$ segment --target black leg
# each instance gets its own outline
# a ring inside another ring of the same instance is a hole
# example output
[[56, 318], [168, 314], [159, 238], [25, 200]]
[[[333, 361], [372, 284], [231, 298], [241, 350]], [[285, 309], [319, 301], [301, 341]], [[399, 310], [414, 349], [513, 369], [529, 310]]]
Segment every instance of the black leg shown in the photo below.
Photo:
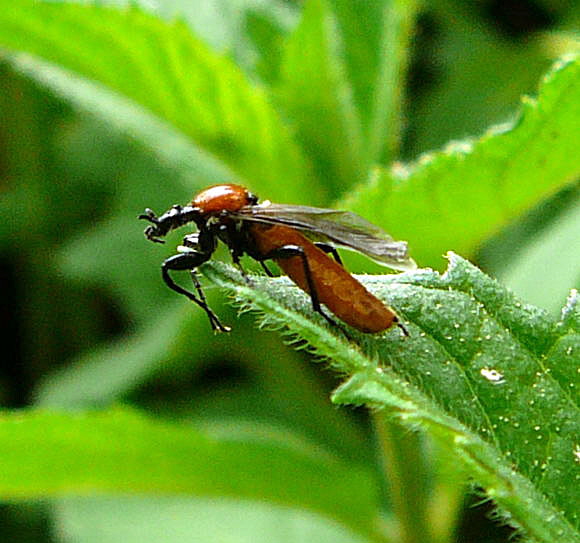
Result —
[[253, 283], [247, 274], [241, 263], [240, 256], [237, 252], [233, 251], [231, 253], [233, 264], [239, 269], [242, 276], [247, 284], [250, 285]]
[[196, 271], [197, 270], [193, 269], [191, 270], [190, 271], [190, 275], [195, 288], [199, 296], [199, 298], [203, 303], [207, 305], [207, 301]]
[[327, 254], [331, 254], [338, 264], [344, 267], [342, 260], [338, 252], [335, 247], [327, 243], [320, 242], [316, 242], [313, 244]]
[[[217, 316], [207, 304], [203, 291], [195, 273], [195, 268], [210, 259], [211, 254], [200, 253], [193, 251], [172, 256], [163, 262], [162, 267], [162, 275], [163, 279], [169, 288], [183, 295], [201, 307], [206, 312], [213, 330], [223, 332], [228, 332], [230, 328], [222, 324]], [[175, 283], [168, 272], [177, 270], [190, 270], [194, 285], [199, 295], [199, 298], [192, 293]]]
[[400, 322], [399, 318], [395, 316], [395, 317], [394, 321], [396, 326], [400, 329], [404, 336], [409, 337], [410, 334], [409, 333], [405, 326]]
[[[230, 253], [234, 264], [239, 270], [247, 285], [252, 285], [252, 282], [241, 263], [241, 256], [243, 256], [244, 252], [241, 248], [243, 247], [243, 237], [234, 224], [220, 225], [219, 230], [219, 234], [222, 239], [230, 249]], [[226, 211], [223, 216], [227, 216]]]
[[269, 269], [266, 265], [264, 261], [260, 261], [260, 264], [263, 269], [269, 278], [270, 277], [274, 277], [274, 275]]
[[313, 279], [312, 274], [308, 260], [303, 248], [297, 245], [285, 245], [270, 252], [260, 257], [260, 261], [272, 259], [283, 259], [295, 257], [300, 257], [302, 261], [311, 299], [313, 310], [321, 315], [327, 322], [333, 326], [338, 327], [337, 323], [323, 311], [319, 301], [315, 283]]

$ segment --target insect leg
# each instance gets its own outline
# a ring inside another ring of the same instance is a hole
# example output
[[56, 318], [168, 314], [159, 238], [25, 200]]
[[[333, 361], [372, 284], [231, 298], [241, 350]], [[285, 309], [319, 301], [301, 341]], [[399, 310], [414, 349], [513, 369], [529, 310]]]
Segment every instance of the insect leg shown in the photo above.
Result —
[[274, 277], [274, 274], [269, 269], [266, 265], [264, 261], [260, 261], [260, 264], [263, 269], [269, 278], [270, 277]]
[[297, 245], [286, 245], [275, 249], [265, 255], [261, 256], [260, 260], [277, 259], [282, 259], [296, 257], [300, 257], [303, 264], [305, 277], [308, 285], [309, 293], [311, 298], [313, 310], [323, 316], [326, 321], [333, 326], [338, 327], [338, 324], [322, 310], [308, 260], [307, 256], [303, 248]]
[[408, 331], [405, 326], [401, 323], [399, 318], [396, 316], [395, 315], [394, 321], [395, 325], [400, 329], [404, 336], [409, 337], [410, 335]]
[[236, 229], [235, 225], [221, 225], [219, 228], [219, 235], [229, 248], [233, 263], [239, 270], [246, 283], [251, 286], [252, 282], [241, 263], [241, 257], [244, 253], [243, 246], [244, 248], [244, 239], [242, 234]]
[[338, 252], [335, 247], [329, 244], [322, 242], [314, 242], [315, 246], [320, 249], [327, 254], [331, 254], [337, 263], [344, 267], [342, 260]]
[[[208, 305], [198, 280], [195, 274], [195, 269], [210, 258], [211, 253], [208, 254], [194, 251], [175, 255], [165, 260], [162, 265], [162, 277], [167, 286], [173, 290], [185, 296], [198, 305], [205, 311], [209, 319], [211, 327], [215, 331], [226, 332], [230, 330], [228, 327], [222, 324], [217, 316]], [[169, 271], [183, 270], [188, 270], [191, 272], [193, 281], [200, 298], [197, 297], [192, 293], [178, 285], [171, 277]]]
[[197, 270], [193, 269], [191, 270], [190, 271], [190, 275], [195, 288], [198, 294], [199, 298], [203, 303], [207, 304], [207, 301], [196, 271]]
[[247, 274], [241, 263], [240, 256], [239, 254], [233, 251], [231, 253], [233, 262], [235, 266], [239, 269], [242, 276], [247, 284], [251, 285], [252, 281], [251, 280]]

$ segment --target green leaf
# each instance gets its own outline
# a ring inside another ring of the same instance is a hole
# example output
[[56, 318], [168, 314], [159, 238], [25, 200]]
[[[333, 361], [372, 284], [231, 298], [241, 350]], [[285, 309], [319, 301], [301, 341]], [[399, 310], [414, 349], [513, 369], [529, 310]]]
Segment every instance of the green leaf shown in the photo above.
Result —
[[519, 215], [580, 176], [580, 133], [577, 129], [577, 120], [580, 116], [580, 60], [575, 56], [560, 62], [544, 77], [537, 100], [527, 98], [523, 101], [520, 119], [513, 125], [493, 129], [478, 140], [450, 144], [447, 149], [423, 156], [417, 163], [408, 166], [396, 165], [390, 170], [378, 169], [372, 183], [360, 187], [343, 205], [382, 225], [397, 238], [409, 240], [414, 258], [422, 265], [440, 266], [442, 254], [448, 249], [472, 255], [481, 242], [498, 231]]
[[204, 271], [213, 281], [232, 290], [243, 306], [266, 312], [265, 321], [269, 326], [287, 327], [308, 341], [317, 354], [327, 357], [332, 365], [351, 378], [334, 394], [334, 401], [383, 408], [407, 426], [423, 428], [452, 449], [458, 460], [495, 501], [512, 524], [520, 527], [533, 539], [547, 543], [555, 541], [580, 541], [578, 504], [580, 500], [579, 461], [580, 410], [578, 405], [580, 382], [580, 345], [578, 295], [574, 292], [559, 323], [542, 310], [521, 303], [513, 294], [464, 260], [451, 253], [449, 270], [443, 275], [427, 270], [393, 276], [360, 278], [366, 286], [396, 309], [411, 334], [407, 339], [395, 328], [379, 336], [348, 332], [356, 341], [349, 341], [341, 330], [329, 330], [323, 319], [313, 315], [308, 297], [290, 285], [288, 279], [255, 279], [255, 288], [249, 287], [238, 274], [216, 265], [204, 266]]
[[340, 49], [340, 36], [336, 20], [326, 0], [314, 0], [305, 4], [302, 19], [295, 32], [289, 39], [285, 47], [281, 78], [280, 95], [282, 105], [296, 122], [303, 146], [313, 154], [313, 161], [319, 166], [320, 172], [335, 188], [334, 192], [361, 177], [364, 170], [361, 162], [363, 143], [362, 127], [350, 85], [346, 75]]
[[[146, 382], [162, 371], [166, 371], [174, 365], [179, 358], [187, 356], [189, 349], [194, 348], [195, 352], [189, 358], [191, 368], [203, 361], [194, 355], [202, 349], [211, 350], [212, 335], [209, 328], [205, 326], [205, 316], [200, 312], [192, 312], [190, 307], [176, 302], [152, 317], [150, 322], [132, 336], [107, 345], [78, 358], [65, 367], [43, 379], [35, 392], [36, 403], [44, 407], [71, 408], [105, 406], [124, 397], [137, 386]], [[145, 304], [151, 313], [154, 304]], [[195, 342], [190, 341], [192, 337], [196, 338]]]
[[558, 311], [571, 287], [580, 288], [580, 252], [573, 250], [580, 237], [580, 183], [576, 192], [576, 202], [572, 202], [568, 209], [564, 209], [542, 232], [532, 238], [507, 266], [497, 272], [496, 276], [524, 300], [549, 310], [554, 314]]
[[144, 139], [151, 141], [154, 128], [150, 122], [134, 120], [135, 108], [123, 112], [123, 106], [102, 95], [102, 90], [94, 92], [87, 88], [87, 81], [96, 83], [138, 106], [145, 112], [155, 117], [155, 122], [169, 125], [182, 137], [188, 138], [232, 172], [234, 178], [258, 190], [276, 178], [278, 185], [274, 195], [280, 198], [312, 193], [312, 185], [308, 167], [290, 133], [270, 104], [264, 91], [255, 85], [228, 59], [211, 51], [182, 22], [167, 22], [147, 13], [135, 5], [126, 9], [114, 9], [103, 6], [23, 0], [16, 4], [3, 0], [0, 4], [0, 45], [10, 51], [28, 53], [68, 71], [82, 79], [78, 82], [67, 80], [56, 68], [29, 65], [28, 73], [36, 74], [41, 82], [55, 81], [54, 88], [74, 97], [75, 102], [86, 103], [92, 111], [98, 111], [97, 103], [102, 99], [110, 119], [111, 113], [118, 110], [121, 124], [126, 116], [133, 128], [143, 125]]
[[344, 463], [310, 446], [279, 435], [260, 433], [210, 436], [200, 432], [192, 426], [154, 420], [132, 411], [118, 409], [99, 413], [59, 413], [44, 411], [5, 412], [0, 418], [0, 454], [3, 475], [0, 484], [0, 496], [4, 499], [27, 499], [67, 495], [132, 494], [180, 495], [253, 499], [313, 511], [340, 522], [359, 532], [368, 534], [373, 532], [372, 521], [377, 512], [376, 489], [369, 473], [358, 467]]
[[[238, 427], [250, 420], [264, 422], [301, 435], [347, 460], [359, 463], [369, 459], [370, 453], [365, 447], [366, 436], [345, 411], [338, 411], [328, 403], [325, 392], [311, 373], [316, 370], [305, 365], [299, 353], [283, 347], [275, 334], [252, 333], [250, 322], [233, 321], [234, 315], [228, 315], [224, 320], [235, 325], [235, 330], [226, 336], [213, 334], [203, 311], [186, 301], [177, 300], [165, 310], [158, 310], [143, 327], [130, 338], [123, 338], [72, 360], [68, 365], [41, 380], [34, 394], [36, 405], [46, 408], [69, 409], [105, 408], [128, 397], [132, 399], [150, 383], [157, 389], [155, 409], [172, 416], [203, 418], [209, 420], [235, 421]], [[236, 385], [235, 392], [228, 388], [222, 389], [190, 388], [178, 399], [172, 389], [167, 398], [159, 394], [164, 382], [188, 382], [217, 360], [228, 360], [236, 351], [241, 371], [252, 375], [248, 383]], [[218, 293], [215, 288], [208, 300], [223, 318], [223, 313], [213, 300]], [[145, 393], [144, 404], [151, 409], [149, 394]], [[264, 359], [263, 353], [276, 353], [272, 359]], [[147, 302], [150, 313], [153, 306]]]
[[513, 119], [522, 94], [534, 92], [537, 82], [557, 58], [571, 51], [578, 51], [578, 43], [574, 47], [572, 37], [566, 39], [559, 31], [556, 17], [549, 33], [536, 32], [528, 34], [525, 39], [506, 39], [505, 30], [468, 3], [451, 0], [438, 0], [431, 4], [416, 49], [423, 65], [418, 74], [427, 75], [427, 81], [419, 81], [416, 99], [409, 104], [410, 113], [409, 117], [410, 145], [413, 155], [441, 147], [449, 141], [479, 134], [491, 125]]
[[[377, 74], [374, 83], [374, 90], [367, 130], [367, 155], [369, 164], [380, 163], [388, 164], [398, 157], [403, 128], [403, 92], [405, 86], [415, 19], [419, 10], [418, 2], [414, 0], [393, 0], [386, 3], [384, 10], [378, 54]], [[355, 10], [359, 10], [359, 5], [347, 1], [343, 3]], [[366, 92], [363, 86], [362, 92]]]
[[[388, 141], [379, 143], [382, 123], [390, 124], [389, 116], [395, 119], [398, 115], [400, 94], [404, 84], [406, 57], [408, 53], [406, 49], [412, 28], [415, 13], [418, 8], [416, 0], [381, 0], [373, 2], [352, 2], [348, 0], [326, 0], [336, 19], [337, 27], [343, 48], [339, 51], [343, 60], [346, 77], [352, 88], [354, 101], [358, 110], [365, 135], [369, 138], [371, 161], [379, 159], [381, 150], [373, 145], [389, 145]], [[395, 140], [399, 137], [396, 120], [391, 131], [384, 134], [388, 140]]]
[[[138, 140], [158, 163], [169, 170], [173, 180], [187, 189], [189, 197], [193, 186], [203, 186], [208, 184], [208, 179], [218, 179], [227, 182], [240, 181], [235, 172], [228, 169], [229, 165], [216, 156], [208, 153], [197, 147], [189, 135], [179, 131], [165, 122], [129, 100], [90, 80], [78, 78], [59, 67], [25, 54], [15, 54], [9, 58], [16, 70], [28, 78], [42, 85], [57, 96], [73, 105], [80, 113], [87, 113], [106, 126], [107, 134], [122, 135], [131, 140], [138, 136]], [[160, 184], [158, 177], [156, 187]]]
[[395, 152], [399, 134], [398, 128], [399, 104], [406, 57], [405, 52], [415, 9], [415, 2], [388, 2], [354, 3], [340, 0], [313, 0], [306, 3], [300, 24], [284, 46], [279, 93], [280, 103], [290, 114], [295, 123], [304, 148], [310, 152], [320, 172], [337, 194], [355, 182], [367, 178], [369, 164], [380, 159], [386, 146], [391, 154]]
[[268, 2], [260, 2], [260, 0], [253, 0], [254, 5], [245, 12], [244, 28], [246, 39], [251, 41], [254, 53], [253, 66], [253, 72], [259, 76], [262, 81], [266, 82], [270, 85], [274, 85], [279, 80], [283, 46], [288, 34], [296, 27], [301, 11], [301, 5], [287, 3], [282, 0], [268, 0]]
[[240, 500], [199, 499], [183, 497], [125, 497], [109, 498], [67, 498], [59, 500], [52, 511], [57, 530], [63, 540], [78, 543], [152, 543], [201, 543], [213, 542], [236, 543], [270, 543], [274, 541], [330, 543], [361, 543], [369, 541], [345, 530], [342, 526], [305, 511]]

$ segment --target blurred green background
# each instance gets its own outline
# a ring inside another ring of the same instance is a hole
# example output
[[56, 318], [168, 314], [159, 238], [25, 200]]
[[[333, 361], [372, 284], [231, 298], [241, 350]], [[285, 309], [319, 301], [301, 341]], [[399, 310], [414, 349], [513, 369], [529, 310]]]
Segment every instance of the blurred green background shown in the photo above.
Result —
[[[0, 64], [0, 283], [2, 290], [2, 362], [0, 368], [0, 400], [6, 409], [40, 405], [70, 409], [102, 407], [117, 403], [131, 404], [160, 416], [195, 422], [216, 432], [229, 427], [287, 433], [312, 442], [344, 458], [374, 462], [368, 443], [374, 438], [364, 410], [337, 410], [327, 399], [337, 382], [331, 373], [316, 366], [305, 353], [287, 347], [276, 332], [257, 330], [252, 315], [237, 316], [220, 291], [208, 287], [211, 302], [234, 331], [228, 336], [213, 336], [203, 314], [163, 286], [159, 272], [160, 261], [171, 254], [182, 233], [170, 237], [166, 246], [153, 246], [145, 241], [136, 215], [148, 206], [159, 212], [176, 203], [186, 203], [197, 190], [228, 177], [205, 153], [187, 156], [189, 173], [185, 178], [172, 162], [95, 112], [75, 107], [6, 62]], [[580, 12], [574, 0], [482, 0], [469, 2], [439, 0], [421, 6], [414, 34], [402, 106], [401, 160], [412, 160], [451, 141], [480, 134], [491, 125], [514, 118], [522, 94], [535, 92], [539, 79], [557, 57], [571, 50]], [[238, 504], [182, 499], [100, 499], [90, 503], [68, 499], [39, 504], [0, 505], [0, 538], [5, 541], [272, 541], [282, 525], [293, 541], [355, 541], [335, 527], [300, 512], [280, 512], [265, 505]], [[579, 284], [580, 270], [569, 255], [580, 230], [579, 188], [577, 183], [560, 192], [486, 242], [472, 259], [527, 300], [556, 314], [570, 288]], [[214, 49], [230, 56], [258, 81], [275, 83], [280, 43], [297, 25], [302, 7], [298, 2], [243, 0], [205, 0], [194, 2], [166, 1], [159, 8], [164, 17], [183, 16], [196, 33]], [[467, 495], [455, 541], [485, 543], [508, 541], [512, 531], [488, 519], [491, 507], [474, 494]], [[313, 187], [314, 203], [329, 206], [348, 195], [350, 187], [330, 179], [327, 186]], [[171, 532], [150, 529], [171, 516]], [[166, 152], [179, 155], [181, 142], [175, 141]]]

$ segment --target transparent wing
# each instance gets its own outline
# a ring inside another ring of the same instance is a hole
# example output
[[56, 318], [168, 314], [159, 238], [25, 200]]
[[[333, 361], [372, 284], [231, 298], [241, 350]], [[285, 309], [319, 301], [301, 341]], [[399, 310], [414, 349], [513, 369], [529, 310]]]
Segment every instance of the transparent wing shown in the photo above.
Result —
[[231, 215], [240, 219], [269, 224], [281, 224], [301, 230], [309, 238], [315, 241], [324, 241], [336, 246], [360, 252], [380, 264], [402, 271], [412, 270], [416, 268], [415, 262], [409, 257], [407, 243], [402, 241], [396, 241], [380, 228], [354, 213], [306, 206], [278, 204], [266, 202], [259, 205], [248, 206]]

